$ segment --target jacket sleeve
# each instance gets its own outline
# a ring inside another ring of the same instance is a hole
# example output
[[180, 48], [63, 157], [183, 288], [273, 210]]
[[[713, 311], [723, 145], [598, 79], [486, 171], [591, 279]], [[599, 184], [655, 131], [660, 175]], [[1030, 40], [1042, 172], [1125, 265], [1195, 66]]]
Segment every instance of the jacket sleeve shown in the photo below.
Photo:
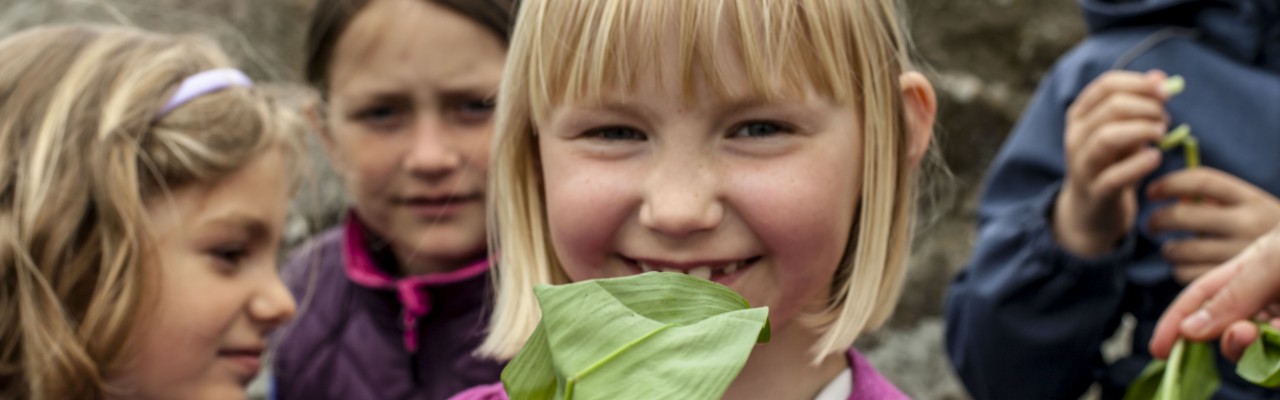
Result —
[[1066, 109], [1081, 87], [1098, 74], [1085, 71], [1077, 64], [1061, 62], [1045, 80], [992, 164], [979, 208], [977, 243], [968, 266], [954, 279], [946, 299], [946, 344], [951, 362], [974, 399], [1076, 399], [1089, 387], [1094, 367], [1101, 365], [1100, 345], [1118, 325], [1125, 283], [1120, 266], [1132, 257], [1136, 239], [1131, 232], [1112, 253], [1091, 260], [1073, 256], [1059, 246], [1053, 236], [1049, 218], [1064, 177], [1065, 159], [1063, 140]]

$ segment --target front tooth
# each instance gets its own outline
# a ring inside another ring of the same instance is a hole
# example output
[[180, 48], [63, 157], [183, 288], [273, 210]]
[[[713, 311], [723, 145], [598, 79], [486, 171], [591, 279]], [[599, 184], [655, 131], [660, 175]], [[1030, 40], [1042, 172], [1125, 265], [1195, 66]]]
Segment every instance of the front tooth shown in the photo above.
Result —
[[655, 269], [645, 263], [641, 262], [638, 264], [642, 270], [642, 272], [653, 272]]
[[682, 273], [682, 271], [672, 268], [663, 268], [662, 270], [663, 272], [676, 273]]
[[710, 280], [712, 272], [710, 267], [706, 266], [700, 266], [693, 269], [689, 271], [689, 275], [706, 280]]
[[724, 268], [724, 272], [722, 272], [726, 275], [730, 275], [736, 272], [741, 264], [740, 262], [735, 262]]

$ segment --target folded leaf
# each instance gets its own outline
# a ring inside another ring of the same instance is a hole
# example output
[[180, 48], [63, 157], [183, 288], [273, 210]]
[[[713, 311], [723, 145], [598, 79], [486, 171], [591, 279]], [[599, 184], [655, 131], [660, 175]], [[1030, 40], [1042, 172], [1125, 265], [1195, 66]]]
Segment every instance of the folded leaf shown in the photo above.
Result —
[[755, 344], [769, 340], [767, 308], [752, 309], [740, 295], [719, 284], [677, 273], [648, 273], [630, 277], [595, 280], [556, 286], [541, 285], [535, 289], [543, 315], [534, 335], [503, 372], [502, 380], [508, 395], [514, 399], [569, 399], [658, 398], [719, 399], [741, 369]]
[[1264, 321], [1258, 324], [1260, 334], [1258, 340], [1247, 347], [1236, 368], [1236, 373], [1249, 382], [1262, 386], [1272, 388], [1280, 387], [1280, 331]]
[[1155, 359], [1148, 364], [1126, 391], [1124, 398], [1126, 400], [1137, 400], [1156, 399], [1160, 387], [1160, 383], [1168, 363], [1164, 360]]
[[[1179, 385], [1181, 396], [1175, 399], [1191, 400], [1210, 399], [1220, 385], [1220, 380], [1216, 367], [1216, 358], [1211, 343], [1195, 342], [1186, 342], [1181, 368], [1178, 369], [1179, 374], [1172, 378], [1170, 384]], [[1170, 400], [1176, 397], [1165, 397]]]
[[1180, 338], [1173, 348], [1168, 360], [1152, 360], [1126, 392], [1124, 400], [1209, 400], [1221, 384], [1216, 370], [1214, 353], [1209, 344], [1197, 342], [1188, 342]]

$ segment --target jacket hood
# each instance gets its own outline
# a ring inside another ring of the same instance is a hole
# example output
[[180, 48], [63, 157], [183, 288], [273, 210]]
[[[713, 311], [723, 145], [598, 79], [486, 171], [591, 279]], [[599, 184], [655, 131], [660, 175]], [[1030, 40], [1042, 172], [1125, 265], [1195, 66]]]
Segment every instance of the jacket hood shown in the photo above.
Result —
[[1242, 62], [1280, 70], [1280, 1], [1274, 0], [1079, 0], [1090, 33], [1094, 34], [1118, 28], [1145, 27], [1181, 27], [1195, 29], [1202, 39]]

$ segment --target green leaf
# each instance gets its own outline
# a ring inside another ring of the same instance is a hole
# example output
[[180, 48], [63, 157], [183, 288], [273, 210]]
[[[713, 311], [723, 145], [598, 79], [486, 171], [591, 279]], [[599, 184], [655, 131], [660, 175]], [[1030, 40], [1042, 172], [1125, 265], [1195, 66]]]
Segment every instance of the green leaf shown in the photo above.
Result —
[[1155, 359], [1147, 365], [1137, 378], [1128, 388], [1124, 397], [1125, 400], [1136, 400], [1155, 399], [1167, 364], [1165, 360]]
[[[1181, 366], [1178, 370], [1179, 374], [1173, 378], [1170, 384], [1178, 385], [1181, 395], [1178, 399], [1191, 400], [1210, 399], [1220, 385], [1220, 380], [1216, 367], [1216, 359], [1211, 344], [1200, 342], [1186, 342], [1185, 354]], [[1165, 397], [1171, 399], [1176, 397]]]
[[1246, 380], [1257, 385], [1272, 388], [1280, 387], [1280, 331], [1265, 322], [1258, 322], [1260, 336], [1256, 341], [1247, 347], [1236, 368], [1236, 373]]
[[1180, 338], [1173, 348], [1168, 361], [1152, 360], [1126, 392], [1124, 400], [1209, 400], [1218, 389], [1220, 381], [1216, 368], [1213, 350], [1209, 344], [1197, 342], [1188, 342]]
[[677, 273], [648, 273], [629, 277], [595, 280], [556, 286], [541, 285], [535, 289], [543, 315], [538, 327], [525, 346], [501, 374], [508, 396], [514, 399], [572, 399], [653, 398], [718, 399], [737, 376], [755, 344], [770, 340], [766, 308], [751, 308], [739, 294], [719, 284]]

